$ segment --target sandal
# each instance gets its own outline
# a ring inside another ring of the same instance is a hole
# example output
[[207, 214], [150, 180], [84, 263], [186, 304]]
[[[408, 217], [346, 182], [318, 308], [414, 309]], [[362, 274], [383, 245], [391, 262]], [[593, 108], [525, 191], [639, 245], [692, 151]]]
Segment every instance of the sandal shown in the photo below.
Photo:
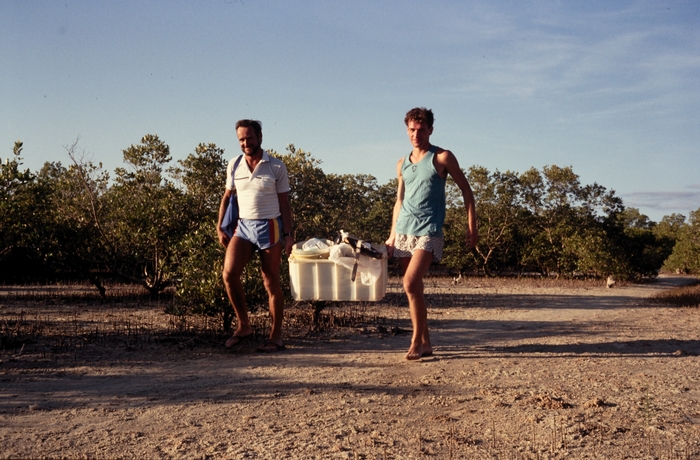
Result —
[[405, 356], [406, 360], [419, 360], [424, 357], [429, 357], [433, 356], [433, 351], [431, 350], [432, 351], [427, 351], [420, 354], [416, 353], [410, 353]]
[[281, 351], [286, 349], [286, 346], [282, 344], [279, 344], [269, 340], [266, 340], [264, 344], [256, 349], [258, 350], [256, 351], [265, 353], [276, 352]]
[[224, 347], [228, 349], [236, 347], [248, 341], [253, 337], [253, 333], [243, 336], [232, 335], [226, 342]]

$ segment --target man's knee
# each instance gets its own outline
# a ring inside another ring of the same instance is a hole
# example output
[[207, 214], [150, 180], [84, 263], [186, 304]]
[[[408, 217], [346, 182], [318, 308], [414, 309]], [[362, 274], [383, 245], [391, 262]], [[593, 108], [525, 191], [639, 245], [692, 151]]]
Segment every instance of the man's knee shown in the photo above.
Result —
[[268, 293], [275, 293], [281, 288], [280, 273], [281, 259], [279, 254], [269, 251], [263, 254], [261, 272], [264, 286]]
[[222, 276], [224, 284], [229, 285], [231, 284], [241, 277], [242, 271], [237, 272], [234, 266], [230, 266], [226, 263], [222, 272]]
[[270, 295], [274, 295], [281, 291], [281, 284], [280, 280], [279, 275], [277, 276], [263, 275], [263, 284], [269, 296]]
[[234, 280], [233, 276], [232, 276], [230, 271], [226, 270], [225, 269], [222, 273], [222, 277], [223, 281], [225, 287], [228, 287], [232, 285]]

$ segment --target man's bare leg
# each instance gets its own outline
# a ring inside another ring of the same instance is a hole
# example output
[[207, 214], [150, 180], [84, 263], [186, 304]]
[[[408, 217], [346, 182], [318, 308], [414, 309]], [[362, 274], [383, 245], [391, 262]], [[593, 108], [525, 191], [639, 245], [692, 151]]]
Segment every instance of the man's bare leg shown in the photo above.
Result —
[[[237, 318], [237, 326], [232, 337], [246, 337], [253, 333], [249, 319], [247, 309], [245, 290], [241, 281], [241, 276], [245, 267], [252, 257], [254, 251], [254, 247], [250, 242], [234, 236], [228, 244], [224, 261], [223, 276], [223, 281], [227, 295], [232, 305]], [[226, 345], [230, 347], [229, 343], [235, 344], [230, 338]]]
[[280, 281], [280, 273], [281, 257], [283, 245], [279, 243], [274, 246], [260, 252], [261, 256], [261, 264], [263, 280], [269, 299], [269, 306], [271, 321], [271, 328], [268, 343], [273, 343], [282, 347], [282, 329], [284, 305], [284, 299]]
[[424, 356], [428, 356], [432, 354], [433, 350], [430, 341], [427, 320], [427, 308], [424, 295], [424, 288], [423, 277], [426, 275], [434, 255], [430, 252], [422, 250], [416, 250], [411, 258], [404, 258], [400, 259], [401, 265], [404, 272], [403, 286], [409, 301], [409, 306], [413, 329], [413, 333], [411, 345], [405, 359], [412, 360], [419, 359]]

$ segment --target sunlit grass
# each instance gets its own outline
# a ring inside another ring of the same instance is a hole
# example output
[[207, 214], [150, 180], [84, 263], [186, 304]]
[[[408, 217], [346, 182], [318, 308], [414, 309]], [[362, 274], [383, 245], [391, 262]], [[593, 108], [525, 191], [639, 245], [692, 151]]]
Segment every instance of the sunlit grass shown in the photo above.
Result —
[[693, 307], [697, 308], [700, 307], [700, 279], [694, 285], [675, 288], [670, 290], [661, 292], [654, 295], [652, 299], [656, 301], [671, 304], [680, 307]]

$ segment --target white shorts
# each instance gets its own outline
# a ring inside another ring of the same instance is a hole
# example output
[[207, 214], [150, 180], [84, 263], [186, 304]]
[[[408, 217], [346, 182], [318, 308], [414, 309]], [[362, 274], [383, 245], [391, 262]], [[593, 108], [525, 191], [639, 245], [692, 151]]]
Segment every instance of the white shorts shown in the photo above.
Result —
[[415, 236], [398, 234], [396, 237], [393, 257], [398, 258], [406, 258], [411, 257], [416, 249], [424, 250], [433, 254], [433, 262], [440, 262], [443, 255], [444, 237], [440, 236]]

